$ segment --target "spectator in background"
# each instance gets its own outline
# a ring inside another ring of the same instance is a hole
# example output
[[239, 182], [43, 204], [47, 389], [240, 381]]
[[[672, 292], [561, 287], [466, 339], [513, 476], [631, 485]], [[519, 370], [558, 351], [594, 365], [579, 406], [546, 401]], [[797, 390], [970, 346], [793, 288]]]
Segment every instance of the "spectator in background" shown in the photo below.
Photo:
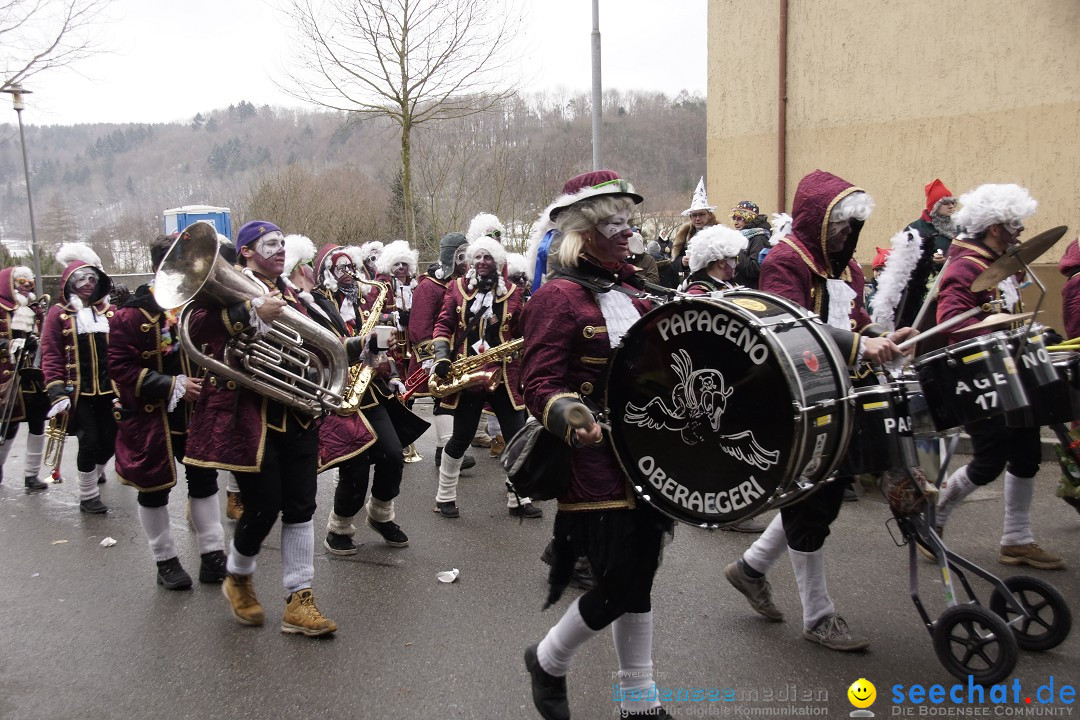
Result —
[[689, 218], [689, 222], [683, 224], [676, 230], [672, 245], [672, 258], [675, 269], [681, 278], [689, 273], [689, 263], [686, 252], [689, 241], [693, 237], [705, 227], [716, 225], [717, 220], [714, 214], [715, 206], [709, 206], [703, 176], [699, 181], [692, 198], [691, 206], [680, 214]]
[[879, 247], [875, 247], [876, 253], [872, 262], [872, 279], [866, 284], [865, 291], [865, 303], [868, 308], [878, 288], [878, 281], [886, 265], [887, 258], [890, 256], [891, 250]]
[[663, 251], [661, 245], [656, 239], [647, 243], [647, 251], [653, 258], [656, 261], [659, 284], [665, 287], [673, 289], [677, 287], [679, 283], [678, 273], [673, 266], [671, 259]]
[[769, 242], [772, 231], [772, 227], [767, 217], [760, 213], [758, 205], [745, 199], [732, 208], [731, 217], [734, 227], [744, 235], [748, 242], [747, 248], [741, 252], [737, 260], [734, 278], [735, 284], [757, 289], [760, 272], [760, 253], [771, 246]]
[[647, 282], [655, 285], [659, 284], [658, 268], [655, 259], [645, 251], [645, 245], [639, 229], [635, 228], [628, 242], [629, 253], [626, 258], [626, 262], [639, 269], [637, 274]]

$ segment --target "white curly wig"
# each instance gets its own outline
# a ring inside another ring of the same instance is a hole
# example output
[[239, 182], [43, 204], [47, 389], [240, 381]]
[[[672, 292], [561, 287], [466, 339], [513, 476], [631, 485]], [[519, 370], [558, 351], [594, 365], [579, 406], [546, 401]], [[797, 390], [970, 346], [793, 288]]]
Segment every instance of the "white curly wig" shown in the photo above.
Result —
[[466, 285], [469, 290], [475, 289], [477, 282], [477, 275], [474, 265], [476, 257], [482, 253], [490, 254], [497, 266], [498, 282], [498, 292], [500, 296], [508, 292], [504, 281], [503, 274], [507, 261], [507, 253], [501, 244], [492, 238], [482, 236], [469, 243], [466, 252], [466, 259], [468, 270], [464, 279]]
[[497, 216], [487, 213], [482, 213], [475, 216], [471, 221], [468, 229], [466, 233], [466, 239], [470, 243], [477, 239], [488, 235], [488, 233], [497, 231], [501, 234], [498, 242], [501, 242], [501, 238], [505, 233], [505, 228]]
[[875, 202], [869, 194], [860, 191], [849, 194], [833, 207], [828, 222], [842, 222], [854, 219], [861, 221], [867, 221], [875, 206]]
[[705, 228], [699, 232], [690, 240], [686, 254], [691, 272], [696, 272], [708, 267], [714, 261], [734, 258], [748, 247], [748, 240], [740, 231], [721, 225], [713, 225]]
[[525, 255], [518, 253], [507, 253], [506, 266], [508, 275], [512, 276], [516, 274], [524, 274], [527, 279], [531, 282], [533, 274]]
[[66, 268], [70, 263], [78, 261], [97, 268], [103, 271], [103, 265], [101, 259], [93, 249], [87, 244], [81, 242], [63, 243], [55, 254], [55, 259], [62, 267]]
[[397, 240], [385, 245], [376, 262], [377, 270], [381, 273], [392, 276], [394, 266], [401, 262], [407, 262], [411, 276], [416, 277], [418, 268], [418, 251], [409, 247], [405, 240]]
[[349, 247], [350, 253], [354, 258], [354, 262], [356, 262], [358, 267], [363, 265], [363, 259], [369, 257], [373, 254], [377, 256], [383, 252], [384, 246], [382, 242], [376, 241], [370, 241], [362, 244], [359, 248], [359, 259], [351, 251], [353, 247]]
[[1003, 224], [1015, 230], [1022, 226], [1023, 220], [1034, 214], [1037, 207], [1037, 201], [1030, 196], [1028, 190], [1015, 184], [984, 184], [960, 196], [959, 201], [962, 207], [953, 215], [954, 223], [970, 235], [979, 235], [992, 225]]
[[309, 264], [315, 259], [316, 249], [312, 240], [305, 236], [297, 234], [285, 235], [285, 263], [282, 276], [288, 278], [300, 264]]

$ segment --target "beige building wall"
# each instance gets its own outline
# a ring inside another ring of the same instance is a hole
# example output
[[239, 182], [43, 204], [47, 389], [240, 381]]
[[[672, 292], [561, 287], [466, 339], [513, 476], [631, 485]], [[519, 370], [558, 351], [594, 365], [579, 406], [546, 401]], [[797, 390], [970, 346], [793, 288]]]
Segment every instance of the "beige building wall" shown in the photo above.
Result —
[[[831, 171], [869, 192], [878, 204], [862, 235], [858, 257], [863, 262], [925, 208], [924, 184], [938, 177], [957, 195], [985, 182], [1014, 182], [1029, 188], [1040, 208], [1028, 224], [1027, 236], [1057, 225], [1070, 225], [1069, 239], [1080, 230], [1080, 5], [1079, 0], [967, 0], [788, 0], [786, 209], [790, 207], [799, 179], [815, 168]], [[742, 199], [753, 199], [765, 213], [778, 211], [779, 20], [782, 0], [709, 0], [707, 193], [720, 214]], [[1064, 248], [1064, 240], [1048, 253], [1044, 260], [1055, 263]]]

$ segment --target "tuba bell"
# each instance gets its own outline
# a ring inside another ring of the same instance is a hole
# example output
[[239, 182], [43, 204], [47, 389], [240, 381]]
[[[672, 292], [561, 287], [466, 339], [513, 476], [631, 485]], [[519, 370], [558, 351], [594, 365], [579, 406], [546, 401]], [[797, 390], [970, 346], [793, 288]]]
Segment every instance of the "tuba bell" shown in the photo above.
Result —
[[263, 284], [233, 267], [220, 256], [217, 232], [209, 223], [198, 221], [186, 227], [170, 248], [155, 275], [154, 296], [161, 308], [184, 307], [177, 327], [181, 346], [193, 361], [215, 375], [230, 379], [247, 388], [307, 414], [318, 416], [341, 407], [349, 375], [348, 357], [341, 341], [331, 333], [293, 308], [286, 307], [282, 316], [271, 324], [271, 330], [261, 337], [250, 331], [237, 335], [226, 343], [223, 361], [207, 355], [190, 340], [189, 322], [194, 302], [224, 306], [247, 301], [268, 293]]

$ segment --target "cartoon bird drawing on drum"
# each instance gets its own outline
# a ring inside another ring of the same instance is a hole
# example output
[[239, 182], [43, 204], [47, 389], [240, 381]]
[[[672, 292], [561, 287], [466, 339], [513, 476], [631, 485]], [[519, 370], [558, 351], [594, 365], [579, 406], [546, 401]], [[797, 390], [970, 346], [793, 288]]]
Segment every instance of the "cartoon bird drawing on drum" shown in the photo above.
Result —
[[665, 429], [680, 432], [684, 443], [692, 445], [711, 440], [716, 441], [725, 452], [738, 460], [766, 471], [779, 461], [779, 450], [768, 451], [758, 443], [751, 430], [730, 434], [720, 434], [721, 420], [734, 389], [727, 386], [722, 373], [712, 368], [694, 370], [687, 350], [681, 349], [672, 355], [672, 369], [681, 381], [671, 390], [671, 407], [660, 397], [653, 398], [642, 407], [627, 403], [624, 420], [628, 423], [652, 429]]

